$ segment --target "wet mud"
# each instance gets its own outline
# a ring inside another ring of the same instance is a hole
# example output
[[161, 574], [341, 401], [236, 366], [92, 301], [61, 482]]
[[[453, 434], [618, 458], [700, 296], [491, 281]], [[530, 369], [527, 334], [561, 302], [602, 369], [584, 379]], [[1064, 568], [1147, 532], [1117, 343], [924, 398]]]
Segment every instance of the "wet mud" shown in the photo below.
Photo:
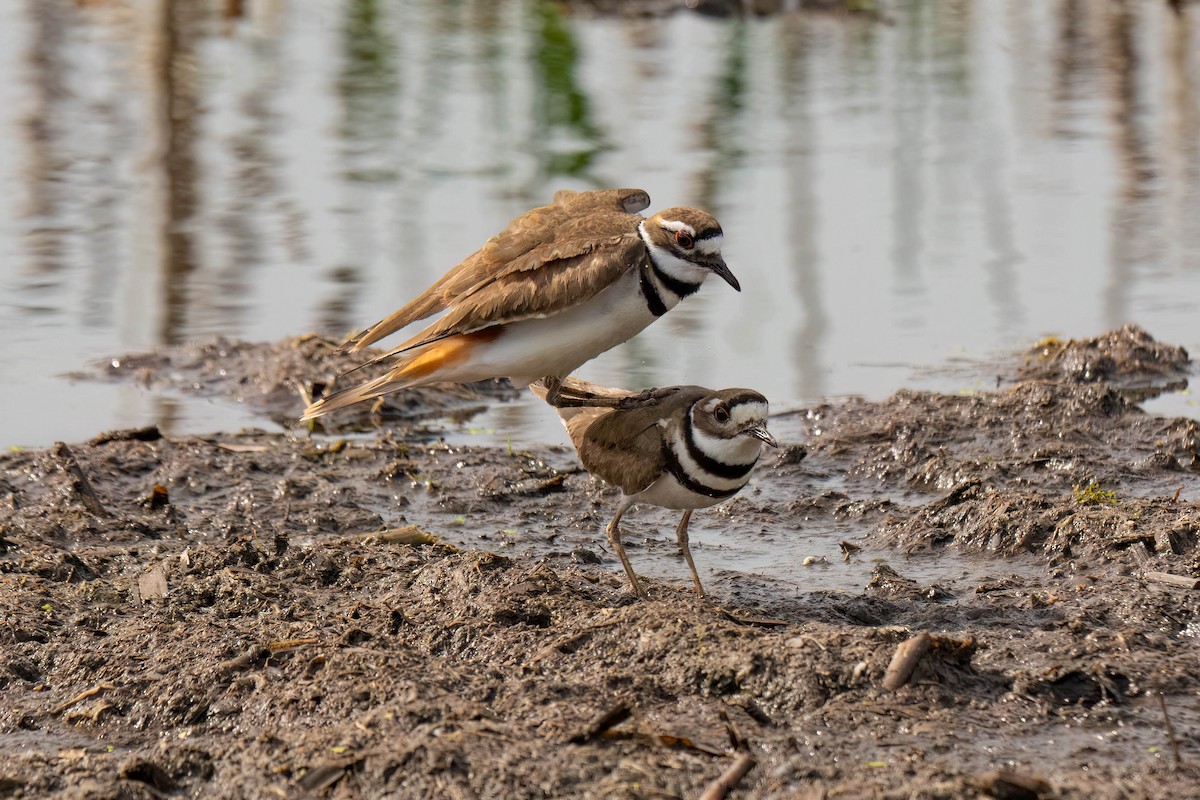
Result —
[[[1196, 421], [1147, 415], [1140, 400], [1185, 385], [1193, 369], [1186, 353], [1129, 326], [1092, 340], [1045, 342], [996, 366], [996, 391], [954, 395], [902, 390], [884, 402], [846, 401], [789, 412], [770, 421], [782, 450], [764, 459], [746, 492], [693, 520], [693, 547], [711, 597], [697, 598], [673, 545], [673, 515], [648, 510], [629, 516], [629, 552], [639, 574], [650, 575], [647, 601], [634, 601], [602, 533], [617, 496], [580, 471], [572, 450], [449, 445], [435, 437], [438, 418], [512, 396], [503, 385], [429, 390], [328, 422], [329, 428], [165, 438], [155, 429], [105, 433], [90, 441], [0, 455], [0, 797], [697, 797], [731, 767], [751, 764], [730, 797], [1188, 797], [1200, 792], [1200, 454]], [[118, 359], [95, 374], [241, 401], [280, 421], [296, 417], [312, 389], [346, 366], [324, 340], [308, 339], [268, 346], [223, 342]]]

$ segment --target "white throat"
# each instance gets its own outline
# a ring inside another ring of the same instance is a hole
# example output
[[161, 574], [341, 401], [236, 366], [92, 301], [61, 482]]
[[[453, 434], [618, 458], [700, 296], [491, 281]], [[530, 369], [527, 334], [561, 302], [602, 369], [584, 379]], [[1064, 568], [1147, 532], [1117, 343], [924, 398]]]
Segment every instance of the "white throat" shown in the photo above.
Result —
[[646, 221], [642, 221], [639, 225], [639, 234], [647, 248], [656, 267], [664, 274], [670, 278], [683, 283], [698, 285], [703, 283], [710, 273], [709, 269], [697, 265], [680, 257], [670, 250], [652, 242], [645, 229]]
[[754, 437], [740, 434], [730, 438], [724, 438], [706, 433], [697, 426], [693, 424], [693, 439], [698, 449], [715, 460], [728, 464], [746, 464], [755, 462], [761, 453], [762, 441]]

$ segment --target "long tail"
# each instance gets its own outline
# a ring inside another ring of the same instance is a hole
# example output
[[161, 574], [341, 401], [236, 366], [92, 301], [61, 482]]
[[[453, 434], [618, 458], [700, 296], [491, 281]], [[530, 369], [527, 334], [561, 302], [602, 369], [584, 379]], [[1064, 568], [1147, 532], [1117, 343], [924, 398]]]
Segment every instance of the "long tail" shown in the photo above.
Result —
[[466, 358], [473, 343], [471, 335], [461, 335], [438, 341], [428, 346], [405, 354], [395, 367], [383, 375], [367, 382], [338, 391], [311, 404], [300, 417], [300, 421], [307, 421], [335, 410], [363, 401], [373, 399], [402, 389], [437, 381], [429, 378], [443, 368], [454, 365]]
[[299, 421], [307, 421], [344, 407], [366, 400], [371, 399], [408, 387], [411, 383], [403, 379], [395, 380], [390, 372], [371, 381], [336, 392], [321, 399], [308, 406]]

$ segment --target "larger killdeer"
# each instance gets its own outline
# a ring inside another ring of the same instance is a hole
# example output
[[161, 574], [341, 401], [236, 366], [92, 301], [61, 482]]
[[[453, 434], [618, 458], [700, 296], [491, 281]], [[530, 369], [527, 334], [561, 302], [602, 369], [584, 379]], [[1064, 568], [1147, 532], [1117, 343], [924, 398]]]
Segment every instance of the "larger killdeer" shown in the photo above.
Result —
[[[620, 519], [637, 502], [684, 511], [675, 535], [691, 572], [697, 593], [704, 593], [688, 544], [688, 525], [693, 510], [713, 506], [735, 495], [748, 481], [763, 444], [778, 446], [766, 427], [768, 401], [755, 390], [735, 388], [716, 391], [696, 386], [678, 386], [659, 389], [653, 402], [629, 409], [585, 407], [558, 408], [559, 413], [584, 466], [590, 473], [622, 489], [623, 495], [605, 532], [624, 567], [635, 594], [641, 596], [640, 587], [621, 540]], [[616, 398], [634, 396], [633, 392], [603, 388], [571, 379], [563, 387], [587, 395]], [[536, 394], [545, 398], [546, 389], [536, 384], [531, 387]]]
[[353, 353], [414, 322], [445, 310], [444, 316], [376, 360], [397, 358], [394, 368], [377, 379], [339, 391], [310, 405], [301, 419], [310, 419], [350, 404], [409, 387], [444, 381], [469, 382], [507, 376], [519, 387], [544, 378], [552, 405], [563, 403], [558, 381], [587, 361], [636, 334], [696, 290], [714, 272], [739, 292], [740, 286], [720, 255], [723, 233], [716, 219], [701, 210], [683, 207], [671, 208], [644, 219], [637, 212], [649, 207], [649, 194], [637, 188], [586, 192], [558, 191], [551, 205], [536, 208], [518, 218], [414, 300], [342, 346]]

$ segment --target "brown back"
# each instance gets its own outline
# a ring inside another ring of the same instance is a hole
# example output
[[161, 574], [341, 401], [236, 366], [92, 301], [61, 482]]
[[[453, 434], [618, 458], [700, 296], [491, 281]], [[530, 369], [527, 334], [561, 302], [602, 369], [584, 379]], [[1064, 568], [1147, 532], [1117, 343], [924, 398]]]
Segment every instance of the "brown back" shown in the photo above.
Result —
[[589, 192], [558, 191], [552, 204], [536, 208], [511, 221], [504, 230], [446, 274], [415, 299], [343, 346], [343, 350], [358, 351], [411, 323], [450, 308], [452, 312], [436, 324], [394, 349], [393, 353], [447, 336], [526, 318], [548, 315], [601, 291], [640, 258], [645, 248], [636, 231], [642, 218], [634, 213], [649, 206], [649, 195], [640, 189], [614, 189]]
[[[626, 494], [634, 494], [646, 488], [664, 472], [664, 462], [662, 454], [663, 430], [659, 423], [665, 420], [670, 424], [679, 424], [695, 402], [709, 394], [711, 390], [696, 386], [679, 386], [674, 393], [650, 405], [628, 410], [589, 407], [557, 409], [579, 454], [583, 466], [593, 475], [619, 487]], [[572, 380], [571, 385], [581, 386], [597, 394], [616, 397], [629, 396], [637, 393], [616, 389], [610, 389]], [[545, 392], [535, 385], [534, 389], [544, 400]]]

